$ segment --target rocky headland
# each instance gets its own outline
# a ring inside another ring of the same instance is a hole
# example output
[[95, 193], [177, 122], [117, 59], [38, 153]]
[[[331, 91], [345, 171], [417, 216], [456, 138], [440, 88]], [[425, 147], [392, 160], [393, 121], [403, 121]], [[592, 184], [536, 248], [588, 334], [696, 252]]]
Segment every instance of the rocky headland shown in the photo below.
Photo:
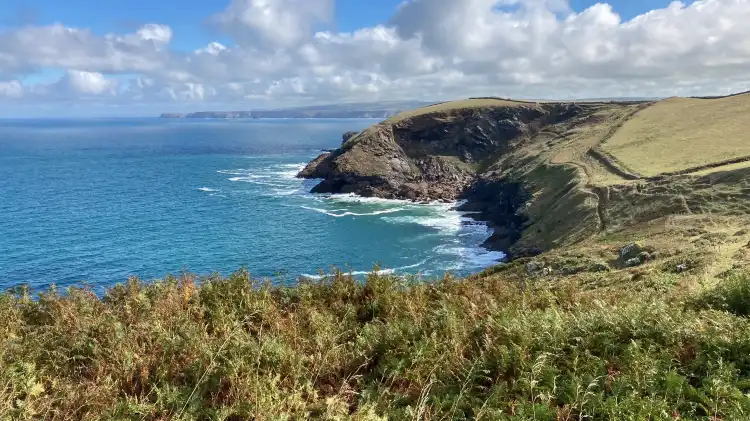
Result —
[[[710, 173], [667, 174], [648, 177], [635, 174], [613, 155], [603, 150], [603, 145], [635, 115], [646, 112], [657, 102], [537, 103], [486, 98], [439, 104], [404, 113], [374, 125], [359, 133], [347, 133], [340, 148], [323, 154], [308, 164], [298, 176], [323, 180], [312, 191], [316, 193], [351, 193], [366, 196], [417, 201], [462, 201], [460, 210], [469, 211], [474, 218], [487, 222], [495, 231], [485, 246], [507, 252], [511, 258], [531, 256], [562, 247], [592, 243], [591, 239], [602, 241], [614, 234], [628, 232], [637, 238], [646, 225], [662, 218], [712, 213], [717, 217], [746, 216], [740, 186], [747, 185], [747, 169], [740, 168], [727, 175], [718, 169]], [[706, 197], [718, 191], [722, 192], [721, 201], [709, 202]]]

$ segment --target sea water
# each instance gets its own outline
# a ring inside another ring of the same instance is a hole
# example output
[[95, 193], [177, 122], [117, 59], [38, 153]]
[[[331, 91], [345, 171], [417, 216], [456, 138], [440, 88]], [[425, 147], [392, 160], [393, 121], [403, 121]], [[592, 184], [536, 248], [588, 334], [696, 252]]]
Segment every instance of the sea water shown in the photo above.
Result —
[[378, 266], [383, 272], [437, 277], [449, 272], [461, 276], [495, 264], [503, 255], [479, 247], [490, 234], [488, 228], [455, 210], [453, 204], [424, 204], [342, 195], [316, 195], [308, 193], [317, 181], [296, 179], [297, 172], [323, 149], [338, 147], [343, 132], [364, 129], [376, 120], [216, 120], [102, 119], [98, 120], [0, 120], [0, 290], [25, 283], [37, 288], [86, 284], [97, 289], [125, 281], [130, 275], [149, 280], [187, 271], [201, 275], [227, 274], [244, 267], [254, 276], [271, 278], [275, 282], [292, 283], [301, 275], [316, 276], [335, 267], [360, 275]]

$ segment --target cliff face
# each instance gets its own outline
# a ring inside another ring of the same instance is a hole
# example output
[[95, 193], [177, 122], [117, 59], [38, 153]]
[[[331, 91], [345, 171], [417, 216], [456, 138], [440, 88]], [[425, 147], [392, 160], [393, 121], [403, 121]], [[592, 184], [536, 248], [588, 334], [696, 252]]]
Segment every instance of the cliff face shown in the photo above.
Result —
[[[701, 229], [704, 215], [714, 221], [720, 217], [744, 221], [750, 214], [744, 200], [750, 184], [750, 172], [743, 161], [736, 164], [719, 163], [729, 171], [708, 177], [699, 171], [683, 176], [665, 173], [658, 177], [643, 177], [625, 172], [616, 160], [610, 160], [600, 151], [636, 114], [649, 111], [653, 103], [527, 103], [486, 98], [439, 104], [408, 112], [375, 125], [358, 134], [347, 133], [340, 148], [316, 158], [300, 173], [301, 177], [323, 179], [312, 192], [325, 193], [353, 193], [365, 196], [422, 201], [464, 201], [460, 210], [469, 211], [475, 219], [486, 221], [495, 231], [485, 246], [509, 253], [513, 257], [533, 255], [549, 250], [587, 243], [605, 247], [609, 238], [621, 238], [623, 232], [637, 233], [652, 232], [656, 220], [678, 216], [682, 227], [692, 225]], [[679, 235], [671, 232], [662, 236], [668, 240]], [[668, 157], [671, 151], [665, 148], [662, 155]]]
[[373, 126], [361, 133], [346, 140], [340, 149], [328, 155], [323, 155], [314, 161], [303, 171], [302, 176], [325, 179], [313, 191], [320, 193], [354, 193], [362, 195], [415, 200], [457, 200], [476, 178], [488, 161], [505, 154], [529, 139], [545, 126], [561, 119], [571, 118], [580, 112], [580, 108], [573, 105], [528, 105], [513, 107], [466, 109], [447, 114], [426, 114], [392, 123], [386, 122]]
[[[573, 195], [578, 202], [586, 202], [588, 196], [570, 188], [566, 191], [542, 192], [534, 184], [534, 177], [527, 177], [525, 167], [543, 165], [539, 159], [527, 156], [530, 150], [549, 139], [548, 128], [576, 121], [592, 112], [593, 108], [571, 104], [541, 104], [519, 103], [508, 106], [468, 108], [419, 114], [406, 118], [389, 120], [375, 125], [356, 135], [347, 134], [341, 147], [336, 151], [320, 155], [300, 173], [300, 177], [323, 179], [314, 189], [314, 193], [353, 193], [364, 196], [421, 201], [452, 201], [465, 199], [464, 211], [473, 211], [476, 218], [487, 221], [496, 229], [487, 246], [520, 255], [530, 254], [549, 246], [546, 240], [521, 241], [524, 229], [531, 224], [548, 224], [543, 215], [529, 215], [523, 210], [534, 195], [555, 195], [557, 203], [566, 203]], [[583, 216], [595, 213], [590, 206], [584, 206]], [[570, 211], [580, 211], [581, 207], [575, 204]], [[568, 181], [577, 182], [573, 175]]]

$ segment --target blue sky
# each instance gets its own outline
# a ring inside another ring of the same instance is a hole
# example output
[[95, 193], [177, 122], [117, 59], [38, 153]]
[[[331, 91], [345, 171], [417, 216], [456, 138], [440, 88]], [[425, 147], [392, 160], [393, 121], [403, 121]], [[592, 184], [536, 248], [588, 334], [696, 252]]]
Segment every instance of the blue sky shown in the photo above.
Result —
[[675, 2], [664, 0], [466, 0], [197, 0], [167, 1], [133, 0], [1, 0], [0, 5], [0, 112], [23, 113], [45, 108], [71, 113], [128, 113], [216, 108], [258, 108], [319, 103], [398, 99], [441, 100], [476, 95], [560, 98], [718, 94], [749, 88], [750, 53], [750, 2], [743, 0], [702, 0]]

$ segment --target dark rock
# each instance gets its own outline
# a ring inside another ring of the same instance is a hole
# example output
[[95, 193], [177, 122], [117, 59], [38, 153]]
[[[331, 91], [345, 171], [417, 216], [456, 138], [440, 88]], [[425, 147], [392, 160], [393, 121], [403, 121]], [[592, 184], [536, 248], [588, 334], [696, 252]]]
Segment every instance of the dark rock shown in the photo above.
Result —
[[537, 275], [543, 271], [544, 267], [542, 264], [535, 262], [529, 262], [525, 264], [525, 269], [528, 275], [533, 276]]
[[625, 261], [624, 264], [625, 267], [633, 267], [641, 265], [643, 263], [640, 258], [636, 257], [634, 258], [632, 258]]
[[325, 178], [331, 171], [331, 158], [333, 157], [333, 153], [329, 152], [325, 152], [306, 165], [304, 169], [297, 174], [298, 178], [314, 179], [315, 178]]
[[[481, 179], [472, 184], [466, 191], [462, 197], [468, 202], [459, 208], [460, 211], [478, 212], [475, 217], [480, 220], [488, 221], [488, 226], [493, 229], [492, 235], [485, 241], [484, 246], [493, 249], [507, 251], [520, 239], [526, 222], [528, 218], [520, 211], [530, 196], [520, 184], [511, 182], [506, 179]], [[512, 258], [531, 256], [537, 256], [542, 250], [530, 249], [516, 250], [513, 254]]]
[[591, 269], [592, 272], [606, 272], [610, 270], [609, 266], [608, 266], [605, 264], [601, 263], [597, 263], [592, 266]]
[[644, 251], [641, 245], [637, 243], [631, 243], [622, 247], [619, 251], [619, 260], [622, 262], [626, 262], [631, 259], [637, 258]]
[[675, 268], [675, 272], [679, 274], [687, 271], [690, 269], [688, 264], [686, 263], [681, 263], [683, 264], [678, 264]]

